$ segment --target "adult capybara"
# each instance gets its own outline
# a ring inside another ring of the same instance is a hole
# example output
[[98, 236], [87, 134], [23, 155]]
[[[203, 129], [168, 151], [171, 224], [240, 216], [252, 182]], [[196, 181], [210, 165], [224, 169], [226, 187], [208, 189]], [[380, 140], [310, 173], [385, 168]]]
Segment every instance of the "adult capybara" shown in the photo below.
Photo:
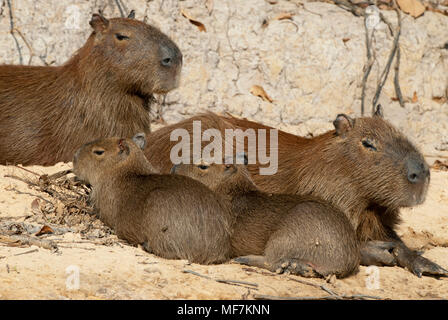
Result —
[[[259, 162], [247, 165], [255, 184], [264, 192], [300, 194], [309, 194], [323, 199], [338, 207], [346, 214], [356, 231], [358, 238], [362, 243], [362, 264], [397, 265], [408, 269], [419, 277], [423, 274], [434, 275], [448, 275], [448, 271], [408, 248], [396, 234], [395, 229], [399, 221], [399, 208], [410, 207], [421, 203], [425, 200], [430, 178], [429, 168], [422, 155], [408, 139], [383, 118], [381, 108], [379, 106], [373, 116], [353, 119], [345, 114], [338, 115], [334, 122], [335, 129], [310, 139], [297, 136], [278, 130], [278, 149], [278, 172], [272, 175], [260, 175], [259, 170], [262, 166]], [[211, 128], [221, 119], [220, 126], [244, 130], [253, 129], [258, 133], [261, 128], [269, 132], [273, 128], [254, 122], [229, 116], [214, 116], [213, 121], [209, 123], [210, 115], [203, 116], [199, 115], [159, 130], [147, 137], [150, 142], [145, 152], [150, 162], [163, 172], [168, 172], [172, 165], [169, 152], [164, 151], [170, 139], [170, 132], [178, 127], [189, 130], [192, 119], [201, 120], [202, 131]], [[266, 150], [271, 150], [270, 139], [267, 138]]]
[[119, 238], [125, 239], [132, 244], [142, 244], [147, 251], [167, 259], [187, 259], [192, 262], [204, 264], [220, 263], [229, 259], [231, 253], [230, 232], [234, 219], [225, 201], [199, 182], [183, 176], [153, 174], [153, 168], [148, 162], [140, 148], [145, 145], [144, 134], [138, 134], [133, 139], [109, 138], [95, 141], [84, 145], [76, 153], [73, 160], [74, 172], [78, 178], [92, 185], [92, 202], [98, 211], [100, 219], [114, 230]]
[[136, 132], [150, 133], [150, 117], [148, 111], [154, 93], [165, 93], [178, 86], [182, 61], [182, 54], [174, 42], [156, 28], [131, 18], [114, 18], [109, 20], [98, 14], [93, 14], [90, 24], [93, 30], [84, 46], [79, 49], [73, 57], [61, 66], [34, 66], [0, 65], [0, 164], [11, 163], [50, 165], [60, 161], [71, 161], [74, 151], [85, 143], [102, 137], [115, 136], [131, 136]]
[[330, 204], [311, 196], [306, 196], [279, 194], [269, 194], [259, 191], [253, 183], [247, 170], [244, 165], [230, 164], [219, 164], [202, 162], [198, 164], [177, 164], [172, 169], [172, 173], [184, 175], [195, 179], [203, 183], [217, 193], [226, 197], [230, 201], [232, 211], [236, 218], [231, 238], [233, 256], [239, 257], [235, 261], [249, 265], [267, 268], [278, 273], [286, 272], [308, 277], [325, 277], [333, 274], [341, 278], [352, 274], [358, 270], [360, 259], [358, 240], [350, 222], [344, 214]]

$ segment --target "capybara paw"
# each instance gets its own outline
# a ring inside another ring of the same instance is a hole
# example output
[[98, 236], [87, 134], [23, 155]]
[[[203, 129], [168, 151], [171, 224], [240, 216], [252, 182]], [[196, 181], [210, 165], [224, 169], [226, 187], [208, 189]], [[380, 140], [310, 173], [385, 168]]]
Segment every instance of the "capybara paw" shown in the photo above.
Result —
[[279, 274], [290, 274], [299, 275], [305, 277], [322, 277], [318, 272], [316, 272], [315, 268], [312, 264], [308, 262], [304, 262], [303, 260], [295, 259], [283, 259], [276, 263], [271, 266], [271, 271], [275, 272]]
[[396, 266], [397, 262], [396, 258], [393, 253], [393, 249], [397, 248], [397, 243], [392, 241], [368, 241], [363, 244], [360, 251], [361, 253], [361, 265], [392, 266]]
[[423, 275], [434, 276], [448, 276], [448, 271], [437, 264], [419, 255], [409, 264], [411, 265], [407, 266], [410, 271], [419, 277]]

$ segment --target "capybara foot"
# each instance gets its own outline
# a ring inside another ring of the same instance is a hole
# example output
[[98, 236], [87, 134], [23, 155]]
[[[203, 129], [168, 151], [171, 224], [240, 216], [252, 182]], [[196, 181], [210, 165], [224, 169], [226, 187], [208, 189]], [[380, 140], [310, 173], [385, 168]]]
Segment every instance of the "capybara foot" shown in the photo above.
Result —
[[432, 276], [448, 276], [448, 271], [437, 264], [425, 258], [419, 254], [415, 252], [404, 246], [398, 246], [394, 251], [394, 255], [396, 255], [397, 261], [399, 266], [407, 268], [411, 272], [419, 277], [423, 275]]
[[393, 249], [397, 248], [397, 242], [379, 241], [368, 241], [362, 244], [361, 251], [361, 265], [365, 265], [367, 266], [371, 265], [382, 266], [395, 266], [397, 263], [396, 258], [393, 253]]
[[267, 262], [265, 256], [253, 255], [244, 256], [238, 257], [232, 260], [233, 262], [250, 266], [253, 266], [267, 269], [273, 272], [280, 274], [290, 274], [299, 275], [305, 277], [321, 277], [322, 275], [315, 271], [314, 267], [309, 263], [307, 263], [302, 260], [292, 258], [290, 259], [282, 259], [277, 262], [272, 264]]
[[282, 259], [276, 263], [271, 266], [271, 271], [281, 274], [290, 274], [299, 275], [305, 277], [322, 277], [323, 275], [317, 272], [312, 264], [299, 259], [290, 258], [292, 259]]

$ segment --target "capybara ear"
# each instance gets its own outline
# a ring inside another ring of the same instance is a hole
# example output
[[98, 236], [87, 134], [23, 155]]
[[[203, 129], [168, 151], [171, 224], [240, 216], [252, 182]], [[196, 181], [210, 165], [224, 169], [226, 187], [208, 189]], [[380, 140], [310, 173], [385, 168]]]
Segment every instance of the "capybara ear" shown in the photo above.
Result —
[[144, 150], [146, 146], [146, 137], [145, 133], [137, 133], [132, 139], [137, 146], [142, 150]]
[[374, 114], [373, 112], [373, 117], [377, 117], [384, 118], [383, 112], [383, 108], [382, 108], [381, 104], [378, 104], [376, 108]]
[[136, 18], [135, 17], [135, 10], [131, 10], [127, 18], [132, 19]]
[[118, 153], [122, 154], [125, 153], [127, 155], [131, 154], [130, 153], [130, 149], [128, 144], [125, 139], [121, 139], [118, 141], [118, 145], [120, 152]]
[[236, 164], [242, 164], [247, 165], [248, 163], [248, 157], [246, 152], [238, 152], [236, 155]]
[[103, 32], [109, 25], [109, 20], [106, 19], [101, 13], [99, 14], [95, 14], [97, 13], [93, 14], [91, 19], [89, 23], [96, 33], [97, 32]]
[[340, 136], [343, 136], [348, 132], [354, 127], [354, 120], [345, 114], [339, 114], [333, 122], [334, 126], [336, 130], [336, 134]]

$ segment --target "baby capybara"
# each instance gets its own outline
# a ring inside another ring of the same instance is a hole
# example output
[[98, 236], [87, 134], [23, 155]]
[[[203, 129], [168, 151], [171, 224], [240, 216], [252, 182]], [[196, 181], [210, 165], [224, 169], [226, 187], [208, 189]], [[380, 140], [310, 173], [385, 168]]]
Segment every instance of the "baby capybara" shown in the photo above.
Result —
[[235, 261], [249, 265], [267, 268], [278, 273], [286, 272], [308, 277], [325, 277], [333, 274], [340, 278], [348, 276], [357, 271], [360, 260], [358, 241], [355, 233], [347, 217], [340, 211], [330, 204], [311, 196], [306, 196], [279, 194], [269, 194], [259, 191], [253, 183], [247, 170], [244, 165], [232, 164], [218, 164], [202, 162], [198, 164], [177, 164], [172, 169], [172, 173], [184, 175], [195, 179], [203, 183], [217, 193], [226, 197], [231, 204], [231, 209], [236, 218], [231, 238], [232, 248], [232, 255], [237, 257]]
[[[372, 117], [353, 118], [344, 114], [338, 115], [334, 122], [335, 129], [313, 138], [304, 138], [278, 130], [278, 149], [278, 172], [272, 175], [260, 175], [259, 169], [264, 166], [258, 162], [247, 165], [253, 180], [259, 189], [265, 192], [276, 193], [311, 195], [321, 198], [342, 210], [351, 222], [362, 245], [362, 265], [398, 265], [406, 268], [418, 276], [425, 275], [448, 275], [448, 271], [408, 248], [397, 235], [395, 229], [400, 220], [399, 215], [399, 208], [418, 205], [425, 200], [430, 178], [429, 168], [423, 156], [418, 150], [406, 137], [383, 118], [381, 108], [379, 107]], [[242, 130], [255, 129], [256, 135], [261, 128], [269, 133], [272, 128], [262, 124], [229, 116], [208, 115], [197, 116], [158, 130], [147, 137], [150, 142], [145, 152], [149, 160], [162, 172], [168, 172], [172, 165], [169, 152], [165, 150], [170, 141], [170, 132], [179, 127], [190, 130], [192, 120], [201, 121], [202, 130], [212, 129], [221, 118], [220, 127], [237, 128]], [[270, 150], [270, 140], [268, 136], [266, 149]]]
[[148, 162], [140, 148], [145, 145], [144, 134], [138, 134], [133, 139], [109, 138], [95, 141], [84, 145], [76, 153], [73, 160], [74, 172], [79, 179], [92, 185], [92, 200], [101, 220], [115, 231], [118, 237], [126, 240], [132, 244], [142, 244], [147, 251], [167, 259], [187, 259], [192, 262], [203, 264], [220, 263], [228, 260], [231, 254], [230, 231], [234, 219], [225, 201], [199, 182], [184, 176], [154, 174], [152, 166]]
[[136, 132], [150, 133], [150, 117], [148, 111], [154, 93], [165, 93], [178, 86], [182, 62], [182, 54], [174, 42], [156, 28], [131, 18], [118, 18], [108, 19], [98, 14], [94, 14], [90, 22], [93, 31], [86, 42], [71, 59], [61, 66], [40, 66], [0, 65], [0, 148], [0, 164], [51, 165], [60, 161], [70, 162], [76, 149], [85, 143], [102, 137], [117, 136], [131, 136]]

